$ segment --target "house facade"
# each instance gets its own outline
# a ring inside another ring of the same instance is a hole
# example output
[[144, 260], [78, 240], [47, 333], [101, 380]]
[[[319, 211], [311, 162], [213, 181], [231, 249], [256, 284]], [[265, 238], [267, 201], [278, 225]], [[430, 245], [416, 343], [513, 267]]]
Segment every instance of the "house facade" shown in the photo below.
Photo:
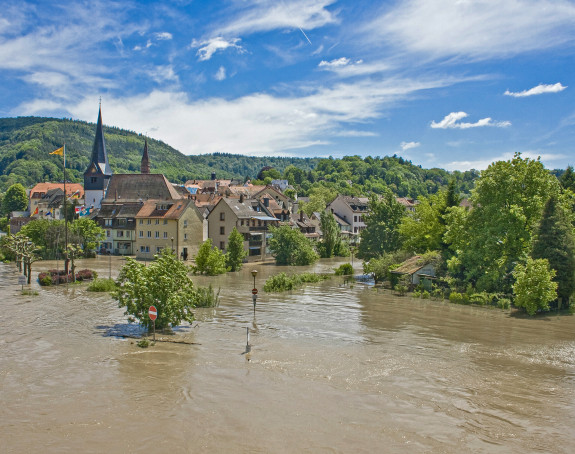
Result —
[[366, 226], [365, 221], [365, 217], [369, 212], [368, 198], [364, 197], [355, 197], [338, 195], [327, 207], [327, 210], [332, 212], [335, 215], [344, 221], [349, 224], [349, 230], [351, 235], [359, 235]]
[[136, 223], [135, 256], [140, 259], [151, 260], [164, 248], [172, 248], [177, 256], [184, 260], [192, 259], [197, 253], [201, 244], [206, 238], [205, 220], [199, 209], [195, 205], [191, 199], [182, 199], [178, 200], [160, 201], [149, 200], [144, 203], [135, 217]]

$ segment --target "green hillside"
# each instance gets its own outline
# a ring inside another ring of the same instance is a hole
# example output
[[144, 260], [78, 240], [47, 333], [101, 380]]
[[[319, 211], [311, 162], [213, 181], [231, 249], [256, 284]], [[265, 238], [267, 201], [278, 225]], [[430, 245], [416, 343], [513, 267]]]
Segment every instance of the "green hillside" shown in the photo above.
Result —
[[[67, 179], [76, 182], [82, 182], [84, 172], [89, 162], [95, 134], [96, 124], [66, 119], [31, 117], [20, 117], [16, 118], [0, 118], [0, 191], [5, 191], [11, 184], [19, 182], [26, 186], [45, 181], [63, 181], [62, 162], [60, 157], [48, 154], [66, 143], [67, 165]], [[212, 172], [216, 172], [218, 178], [255, 178], [263, 166], [273, 166], [281, 172], [290, 164], [307, 171], [317, 166], [318, 159], [314, 159], [251, 157], [221, 154], [194, 156], [186, 156], [163, 142], [151, 139], [148, 141], [151, 171], [155, 173], [164, 173], [171, 182], [184, 182], [189, 179], [209, 178]], [[144, 143], [143, 135], [117, 128], [103, 126], [109, 160], [114, 173], [139, 173]]]
[[[338, 193], [352, 195], [372, 193], [383, 193], [388, 187], [398, 196], [416, 197], [434, 193], [447, 186], [450, 179], [454, 178], [461, 193], [469, 193], [479, 173], [475, 171], [449, 173], [442, 169], [424, 169], [396, 156], [370, 157], [349, 156], [341, 159], [256, 157], [227, 154], [217, 154], [186, 156], [163, 142], [149, 139], [150, 166], [153, 173], [162, 173], [173, 183], [182, 183], [190, 179], [208, 179], [214, 171], [218, 178], [251, 178], [264, 177], [288, 179], [296, 188], [300, 196], [307, 196], [313, 188], [328, 188], [332, 196]], [[11, 184], [20, 183], [28, 188], [38, 182], [63, 180], [62, 163], [61, 157], [48, 154], [66, 143], [67, 157], [67, 177], [69, 181], [83, 182], [83, 173], [89, 164], [96, 128], [95, 124], [65, 119], [30, 117], [0, 118], [0, 193], [5, 191]], [[144, 135], [112, 127], [103, 127], [110, 164], [114, 173], [138, 173], [144, 145]], [[265, 167], [271, 167], [276, 170], [259, 173]]]

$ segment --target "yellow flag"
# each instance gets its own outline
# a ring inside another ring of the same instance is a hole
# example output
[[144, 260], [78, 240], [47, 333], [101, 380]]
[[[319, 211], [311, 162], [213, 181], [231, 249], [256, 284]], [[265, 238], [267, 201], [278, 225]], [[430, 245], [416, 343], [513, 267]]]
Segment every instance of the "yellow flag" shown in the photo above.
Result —
[[48, 154], [53, 155], [59, 155], [63, 156], [64, 151], [64, 147], [62, 147]]

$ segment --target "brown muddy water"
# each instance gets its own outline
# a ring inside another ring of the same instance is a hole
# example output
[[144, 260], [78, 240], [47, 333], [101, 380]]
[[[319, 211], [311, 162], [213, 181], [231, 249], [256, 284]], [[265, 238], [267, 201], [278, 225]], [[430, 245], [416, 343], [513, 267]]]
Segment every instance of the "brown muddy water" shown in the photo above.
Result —
[[[198, 310], [193, 325], [179, 328], [173, 338], [195, 343], [191, 345], [160, 342], [146, 350], [138, 348], [133, 339], [119, 337], [140, 332], [137, 326], [128, 325], [122, 311], [108, 295], [87, 293], [85, 284], [45, 289], [33, 284], [39, 296], [21, 296], [15, 266], [0, 263], [0, 453], [132, 452], [185, 453], [207, 452], [270, 453], [377, 453], [488, 453], [575, 452], [575, 316], [550, 316], [533, 319], [516, 317], [505, 311], [396, 297], [363, 285], [344, 286], [340, 277], [292, 293], [260, 294], [255, 318], [251, 301], [252, 267], [258, 270], [257, 286], [261, 288], [266, 277], [279, 271], [274, 265], [247, 266], [243, 271], [214, 278], [195, 277], [196, 284], [221, 287], [221, 303], [218, 309]], [[108, 276], [109, 258], [101, 257], [81, 264]], [[309, 270], [330, 270], [337, 262], [323, 262]], [[246, 326], [251, 330], [251, 351], [246, 354]], [[123, 261], [113, 256], [113, 277]], [[52, 263], [36, 263], [36, 271], [56, 266]]]

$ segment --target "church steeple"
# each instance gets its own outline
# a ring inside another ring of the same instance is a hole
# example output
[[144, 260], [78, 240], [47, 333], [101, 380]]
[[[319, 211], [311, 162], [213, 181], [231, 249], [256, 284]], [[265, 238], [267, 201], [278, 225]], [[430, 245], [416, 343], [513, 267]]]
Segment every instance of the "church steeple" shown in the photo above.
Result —
[[108, 160], [105, 142], [103, 130], [102, 118], [101, 109], [100, 105], [96, 130], [96, 134], [92, 151], [91, 163], [95, 164], [104, 175], [112, 175], [112, 172], [108, 162]]
[[86, 205], [99, 208], [106, 191], [112, 172], [111, 168], [108, 161], [102, 123], [101, 107], [100, 105], [95, 138], [92, 151], [91, 160], [84, 174], [84, 181], [85, 199]]
[[142, 158], [141, 163], [141, 174], [149, 174], [150, 172], [149, 159], [148, 152], [148, 148], [147, 137], [145, 140], [145, 144]]

